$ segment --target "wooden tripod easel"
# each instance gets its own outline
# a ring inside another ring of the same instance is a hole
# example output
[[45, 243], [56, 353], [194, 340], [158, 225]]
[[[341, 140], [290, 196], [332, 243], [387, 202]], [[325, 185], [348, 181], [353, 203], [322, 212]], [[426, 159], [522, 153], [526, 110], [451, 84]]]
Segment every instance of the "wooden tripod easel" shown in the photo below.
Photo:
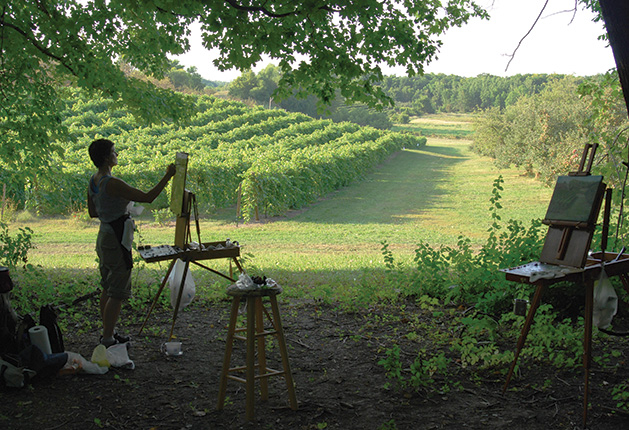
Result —
[[[564, 208], [561, 201], [557, 205], [558, 211], [551, 210], [556, 196], [561, 200], [557, 186], [553, 195], [545, 223], [549, 225], [549, 230], [540, 259], [543, 264], [572, 266], [574, 270], [551, 279], [539, 279], [532, 282], [528, 268], [541, 264], [537, 262], [515, 268], [501, 270], [506, 274], [507, 280], [536, 285], [536, 289], [518, 341], [515, 355], [507, 376], [502, 392], [505, 393], [511, 379], [520, 354], [523, 348], [539, 304], [547, 287], [558, 282], [585, 283], [585, 301], [583, 357], [584, 381], [583, 426], [586, 427], [588, 407], [589, 381], [591, 362], [593, 301], [594, 285], [604, 270], [609, 277], [619, 276], [626, 285], [629, 268], [629, 255], [606, 252], [611, 204], [611, 188], [604, 192], [605, 185], [601, 182], [593, 193], [590, 188], [591, 205], [587, 207], [589, 213], [572, 215], [564, 211], [565, 219], [557, 219], [556, 214], [560, 214]], [[578, 172], [572, 172], [565, 180], [569, 182], [588, 182], [592, 163], [597, 145], [586, 145]], [[605, 206], [602, 233], [601, 253], [595, 253], [588, 257], [588, 253], [599, 212], [605, 196]], [[588, 155], [590, 158], [586, 165]]]
[[[171, 260], [166, 273], [156, 294], [138, 334], [141, 334], [165, 286], [177, 260], [181, 259], [184, 263], [184, 267], [173, 316], [172, 324], [169, 336], [169, 340], [173, 339], [174, 328], [182, 298], [186, 278], [191, 263], [203, 268], [232, 282], [237, 282], [233, 277], [231, 262], [233, 262], [241, 273], [245, 272], [237, 258], [240, 256], [240, 248], [236, 246], [230, 246], [226, 241], [205, 243], [201, 243], [198, 209], [195, 195], [186, 189], [183, 197], [183, 209], [181, 214], [176, 217], [175, 247], [183, 251], [163, 257], [147, 258], [146, 262]], [[198, 262], [204, 260], [219, 259], [226, 258], [230, 259], [229, 276]], [[192, 209], [194, 211], [198, 242], [195, 246], [191, 246], [191, 235], [190, 220]]]

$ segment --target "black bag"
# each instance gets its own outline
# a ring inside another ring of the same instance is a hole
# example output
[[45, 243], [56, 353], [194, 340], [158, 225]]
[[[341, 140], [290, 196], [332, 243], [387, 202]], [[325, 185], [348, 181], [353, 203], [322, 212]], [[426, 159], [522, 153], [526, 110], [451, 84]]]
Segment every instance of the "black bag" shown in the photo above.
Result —
[[57, 312], [53, 306], [49, 304], [41, 307], [40, 312], [40, 325], [44, 326], [47, 329], [52, 353], [62, 353], [65, 351], [62, 334], [57, 321]]
[[28, 314], [22, 317], [17, 327], [15, 335], [16, 339], [17, 348], [15, 354], [31, 345], [29, 333], [29, 329], [37, 325], [35, 321], [31, 315]]

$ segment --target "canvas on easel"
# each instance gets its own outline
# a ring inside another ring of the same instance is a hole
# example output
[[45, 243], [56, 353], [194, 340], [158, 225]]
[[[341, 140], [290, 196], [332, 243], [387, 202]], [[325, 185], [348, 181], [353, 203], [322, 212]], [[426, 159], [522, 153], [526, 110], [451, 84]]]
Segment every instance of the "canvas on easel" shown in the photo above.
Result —
[[176, 223], [174, 244], [184, 250], [189, 233], [190, 201], [190, 196], [186, 189], [186, 184], [188, 160], [188, 154], [183, 152], [177, 152], [175, 161], [176, 171], [172, 185], [170, 210], [177, 216]]
[[551, 264], [575, 267], [584, 267], [604, 195], [605, 187], [602, 176], [569, 175], [559, 177], [556, 184], [546, 215], [543, 221], [549, 228], [540, 258], [541, 262]]
[[188, 158], [188, 154], [183, 152], [177, 152], [175, 162], [176, 172], [172, 182], [170, 208], [173, 213], [178, 216], [182, 215], [187, 173]]

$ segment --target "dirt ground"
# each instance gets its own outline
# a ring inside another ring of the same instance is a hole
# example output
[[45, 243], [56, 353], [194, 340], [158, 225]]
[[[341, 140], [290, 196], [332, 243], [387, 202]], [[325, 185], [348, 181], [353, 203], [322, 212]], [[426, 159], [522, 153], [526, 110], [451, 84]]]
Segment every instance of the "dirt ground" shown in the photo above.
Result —
[[[35, 381], [30, 387], [0, 393], [0, 428], [49, 430], [56, 429], [363, 429], [565, 429], [582, 428], [583, 398], [583, 370], [559, 371], [534, 364], [523, 364], [506, 394], [501, 394], [505, 374], [500, 372], [481, 374], [461, 370], [455, 373], [462, 387], [443, 394], [436, 389], [407, 392], [384, 386], [388, 382], [384, 369], [378, 363], [398, 331], [403, 332], [404, 319], [390, 318], [397, 308], [375, 309], [359, 313], [342, 312], [331, 306], [311, 303], [280, 303], [298, 403], [298, 410], [290, 410], [284, 378], [276, 377], [270, 380], [270, 399], [266, 402], [256, 401], [254, 422], [245, 420], [245, 386], [235, 381], [228, 382], [226, 403], [223, 411], [216, 409], [219, 377], [223, 360], [229, 301], [208, 305], [194, 304], [179, 315], [175, 330], [177, 338], [183, 342], [184, 355], [169, 358], [160, 352], [160, 346], [169, 332], [172, 312], [166, 309], [154, 312], [149, 321], [152, 334], [135, 337], [128, 353], [137, 367], [133, 370], [112, 369], [104, 375], [72, 375]], [[629, 377], [629, 365], [613, 373], [594, 367], [591, 373], [588, 429], [629, 429], [629, 416], [615, 409], [609, 387]], [[66, 350], [76, 352], [89, 359], [98, 337], [98, 331], [82, 334], [64, 332]], [[237, 365], [244, 349], [242, 342], [236, 344], [232, 363]], [[137, 333], [140, 323], [122, 327], [132, 333]], [[408, 303], [404, 312], [422, 312]], [[96, 305], [87, 303], [92, 310], [96, 319]], [[271, 349], [269, 359], [273, 365], [274, 353]], [[594, 340], [594, 354], [600, 353]], [[435, 387], [443, 385], [443, 381], [435, 381]]]

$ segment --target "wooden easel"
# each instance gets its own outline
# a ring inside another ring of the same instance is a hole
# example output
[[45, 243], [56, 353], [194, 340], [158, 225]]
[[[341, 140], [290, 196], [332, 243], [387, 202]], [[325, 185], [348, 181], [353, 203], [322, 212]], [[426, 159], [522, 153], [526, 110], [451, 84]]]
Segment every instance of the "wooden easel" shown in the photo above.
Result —
[[[173, 339], [174, 328], [180, 305], [186, 278], [191, 263], [203, 268], [232, 282], [237, 282], [233, 277], [231, 263], [233, 262], [241, 273], [245, 272], [237, 259], [240, 255], [240, 248], [236, 246], [230, 246], [225, 241], [219, 242], [202, 243], [201, 239], [197, 204], [195, 195], [186, 189], [183, 195], [183, 209], [176, 219], [175, 236], [175, 248], [182, 251], [168, 255], [147, 258], [140, 252], [147, 262], [171, 260], [165, 276], [156, 294], [138, 334], [141, 334], [165, 286], [177, 260], [181, 259], [184, 263], [184, 267], [173, 316], [169, 340]], [[204, 260], [219, 259], [226, 258], [230, 259], [229, 276], [198, 262]], [[191, 232], [190, 221], [192, 210], [194, 211], [198, 242], [195, 246], [191, 246]]]
[[[544, 223], [549, 225], [549, 231], [546, 238], [540, 261], [514, 268], [501, 270], [506, 274], [507, 280], [536, 285], [535, 293], [517, 344], [516, 352], [505, 382], [502, 392], [505, 393], [524, 345], [541, 299], [547, 287], [558, 282], [584, 282], [586, 291], [585, 296], [584, 351], [583, 357], [584, 377], [584, 393], [583, 426], [586, 427], [589, 389], [589, 379], [591, 359], [593, 301], [594, 284], [604, 269], [608, 276], [619, 276], [625, 285], [629, 271], [629, 255], [610, 253], [606, 252], [611, 202], [611, 188], [606, 191], [601, 176], [599, 181], [589, 175], [597, 145], [587, 144], [578, 171], [568, 175], [565, 182], [571, 182], [569, 178], [576, 178], [575, 183], [586, 183], [590, 201], [584, 206], [587, 210], [574, 216], [569, 215], [563, 219], [558, 218], [565, 209], [561, 200], [560, 179], [554, 193]], [[602, 251], [587, 257], [602, 202], [605, 196], [605, 206], [602, 230]], [[557, 277], [549, 279], [537, 279], [533, 282], [531, 274], [541, 264], [558, 267]], [[567, 270], [562, 267], [572, 268]]]

